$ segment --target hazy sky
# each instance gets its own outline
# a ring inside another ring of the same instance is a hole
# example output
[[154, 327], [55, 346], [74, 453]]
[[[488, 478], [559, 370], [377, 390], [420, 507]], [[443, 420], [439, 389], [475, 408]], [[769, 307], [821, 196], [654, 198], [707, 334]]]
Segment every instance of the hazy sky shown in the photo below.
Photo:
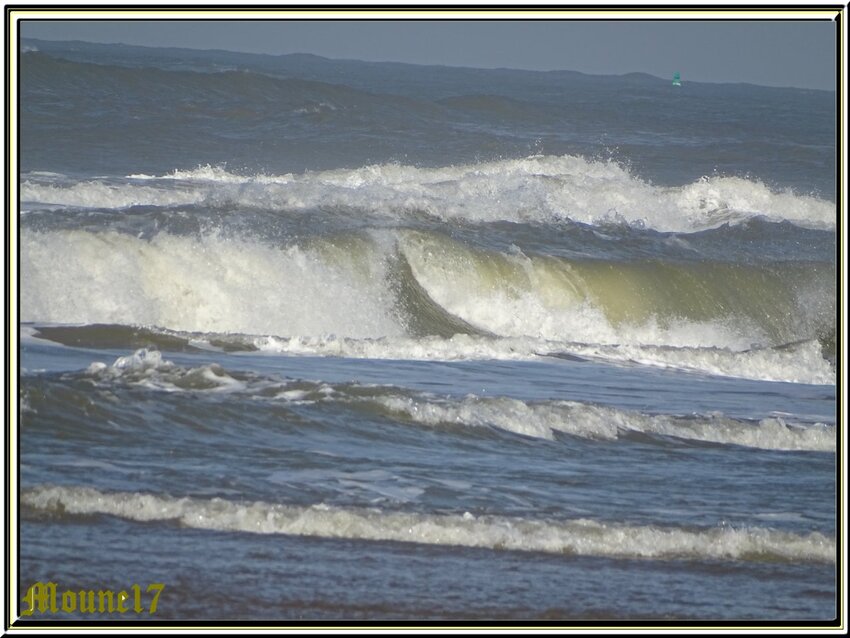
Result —
[[639, 71], [666, 78], [680, 70], [683, 81], [746, 82], [771, 86], [835, 89], [836, 33], [834, 22], [772, 21], [482, 21], [285, 21], [227, 21], [223, 22], [127, 21], [118, 22], [68, 21], [21, 22], [21, 33], [24, 37], [182, 47], [276, 54], [302, 52], [337, 58], [479, 67], [503, 67], [540, 70], [562, 69], [601, 74], [618, 74]]

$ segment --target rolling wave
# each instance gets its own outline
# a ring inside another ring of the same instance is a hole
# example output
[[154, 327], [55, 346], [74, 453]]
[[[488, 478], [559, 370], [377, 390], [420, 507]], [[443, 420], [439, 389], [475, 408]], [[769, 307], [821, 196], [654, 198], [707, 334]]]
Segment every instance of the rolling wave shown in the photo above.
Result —
[[[140, 349], [130, 355], [120, 357], [111, 364], [94, 362], [83, 372], [65, 373], [57, 380], [38, 383], [39, 390], [28, 389], [23, 396], [30, 413], [49, 412], [62, 405], [73, 404], [74, 387], [81, 381], [85, 390], [80, 402], [84, 404], [92, 384], [115, 391], [120, 387], [137, 386], [158, 392], [180, 393], [225, 394], [278, 404], [307, 405], [332, 403], [380, 418], [416, 426], [470, 429], [488, 428], [538, 439], [555, 440], [560, 433], [586, 439], [614, 442], [631, 434], [642, 434], [661, 444], [671, 439], [774, 450], [834, 452], [836, 448], [836, 428], [823, 423], [798, 423], [790, 416], [771, 416], [758, 421], [733, 418], [720, 413], [683, 415], [653, 414], [590, 403], [561, 400], [525, 401], [508, 397], [483, 397], [470, 394], [464, 397], [446, 397], [400, 389], [394, 386], [293, 380], [228, 370], [217, 364], [185, 368], [163, 358], [158, 350]], [[215, 419], [213, 414], [205, 414], [203, 404], [195, 404], [190, 415], [202, 422]], [[120, 405], [105, 404], [102, 409], [109, 413], [122, 410]], [[207, 409], [218, 410], [217, 404]]]
[[225, 239], [213, 236], [195, 238], [160, 234], [149, 241], [113, 232], [66, 231], [35, 233], [22, 233], [22, 319], [66, 323], [105, 323], [147, 325], [190, 331], [288, 335], [337, 333], [360, 338], [404, 334], [392, 311], [394, 300], [385, 285], [384, 261], [367, 252], [337, 250], [327, 245], [327, 260], [320, 251], [293, 245], [282, 249], [253, 241]]
[[719, 527], [698, 529], [614, 524], [589, 519], [561, 520], [534, 519], [472, 514], [436, 514], [335, 507], [322, 504], [302, 506], [262, 502], [240, 502], [216, 498], [176, 497], [135, 492], [107, 492], [88, 487], [45, 485], [23, 490], [21, 497], [23, 508], [62, 519], [82, 515], [107, 515], [135, 521], [175, 521], [182, 527], [220, 531], [418, 543], [451, 546], [476, 547], [512, 551], [538, 551], [565, 555], [657, 560], [730, 560], [734, 561], [835, 562], [836, 541], [818, 532], [799, 534], [762, 528], [743, 528]]
[[299, 356], [320, 356], [371, 359], [458, 361], [491, 360], [517, 361], [554, 358], [578, 361], [594, 360], [623, 365], [641, 365], [723, 376], [770, 381], [826, 385], [835, 385], [835, 368], [823, 355], [823, 346], [816, 340], [809, 340], [780, 347], [752, 349], [744, 351], [714, 348], [609, 345], [560, 342], [528, 337], [498, 337], [485, 335], [458, 333], [451, 336], [389, 337], [357, 339], [330, 335], [292, 337], [256, 336], [234, 333], [210, 333], [184, 332], [152, 327], [113, 324], [63, 325], [25, 324], [21, 329], [27, 333], [26, 339], [44, 339], [69, 346], [95, 348], [156, 348], [165, 351], [195, 352], [208, 351], [241, 352], [263, 352]]
[[476, 249], [438, 233], [406, 232], [399, 239], [399, 247], [420, 287], [444, 310], [481, 330], [504, 336], [529, 336], [585, 343], [659, 345], [748, 349], [752, 344], [777, 345], [816, 336], [819, 324], [827, 331], [834, 309], [827, 303], [818, 311], [798, 300], [798, 291], [806, 291], [808, 299], [829, 299], [834, 272], [827, 264], [784, 264], [773, 266], [749, 266], [712, 262], [683, 263], [657, 260], [634, 262], [594, 259], [583, 260], [531, 254], [516, 250], [509, 253]]
[[109, 98], [120, 95], [134, 105], [143, 104], [153, 111], [164, 111], [177, 118], [192, 116], [222, 116], [249, 121], [252, 117], [269, 117], [281, 111], [289, 113], [323, 104], [332, 108], [354, 108], [386, 101], [386, 96], [377, 97], [369, 93], [342, 85], [289, 77], [282, 77], [235, 68], [183, 69], [130, 68], [103, 63], [92, 64], [53, 57], [42, 52], [35, 51], [22, 57], [22, 90], [25, 98], [43, 98], [47, 86], [52, 95], [64, 90], [73, 95], [76, 103], [100, 102], [100, 108], [105, 109], [115, 105]]
[[[62, 324], [140, 326], [202, 335], [199, 339], [237, 349], [357, 356], [381, 355], [408, 358], [526, 358], [563, 353], [607, 359], [631, 361], [765, 379], [831, 383], [834, 373], [819, 351], [834, 332], [833, 266], [798, 262], [758, 266], [733, 265], [716, 262], [685, 263], [654, 261], [630, 262], [572, 259], [512, 251], [483, 250], [435, 232], [404, 230], [355, 233], [279, 246], [252, 239], [216, 235], [182, 236], [160, 233], [146, 239], [116, 232], [24, 230], [21, 235], [21, 321]], [[216, 335], [244, 335], [228, 343]]]
[[132, 206], [237, 205], [273, 211], [306, 211], [333, 208], [403, 219], [424, 214], [440, 220], [464, 220], [474, 222], [578, 222], [595, 225], [621, 223], [663, 231], [694, 232], [757, 218], [791, 222], [802, 227], [834, 230], [837, 212], [832, 202], [787, 191], [773, 191], [760, 182], [737, 177], [707, 177], [680, 187], [657, 187], [634, 176], [620, 164], [566, 155], [533, 157], [436, 168], [423, 168], [394, 164], [371, 165], [358, 168], [279, 175], [240, 175], [210, 166], [158, 176], [135, 174], [123, 179], [97, 179], [59, 183], [31, 176], [22, 180], [21, 195], [26, 207], [57, 206], [119, 209]]

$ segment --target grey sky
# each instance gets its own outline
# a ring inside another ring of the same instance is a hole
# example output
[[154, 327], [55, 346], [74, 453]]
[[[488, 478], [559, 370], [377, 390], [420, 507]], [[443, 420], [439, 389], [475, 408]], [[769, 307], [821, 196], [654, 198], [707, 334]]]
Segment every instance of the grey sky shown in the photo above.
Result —
[[72, 22], [49, 21], [20, 23], [23, 37], [195, 48], [210, 48], [259, 53], [312, 53], [326, 57], [489, 68], [496, 67], [542, 70], [563, 69], [602, 74], [618, 74], [637, 71], [667, 78], [679, 70], [684, 81], [747, 82], [770, 86], [835, 89], [836, 33], [834, 22], [772, 21], [513, 21], [282, 21], [177, 22], [173, 21]]

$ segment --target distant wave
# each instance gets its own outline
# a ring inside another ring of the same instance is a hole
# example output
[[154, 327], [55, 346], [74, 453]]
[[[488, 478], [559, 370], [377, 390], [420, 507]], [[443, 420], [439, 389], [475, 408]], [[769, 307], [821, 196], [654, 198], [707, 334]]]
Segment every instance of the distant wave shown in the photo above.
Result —
[[387, 104], [399, 104], [411, 109], [437, 109], [427, 103], [415, 103], [408, 99], [377, 95], [343, 85], [242, 69], [230, 64], [195, 65], [185, 61], [183, 68], [169, 69], [112, 65], [107, 58], [96, 63], [73, 61], [35, 51], [22, 59], [22, 93], [25, 100], [31, 90], [36, 96], [47, 87], [51, 93], [83, 94], [97, 101], [97, 95], [109, 95], [100, 106], [118, 109], [131, 105], [146, 104], [149, 115], [156, 112], [170, 113], [171, 117], [189, 114], [230, 118], [272, 118], [284, 113], [308, 113], [312, 107], [329, 106], [348, 109], [375, 108]]
[[335, 207], [394, 217], [425, 214], [444, 220], [535, 222], [575, 221], [590, 224], [622, 223], [664, 231], [694, 232], [760, 217], [775, 221], [788, 221], [806, 228], [834, 229], [837, 213], [834, 203], [789, 191], [774, 192], [758, 181], [734, 177], [707, 177], [682, 187], [657, 187], [631, 175], [627, 169], [613, 161], [595, 161], [571, 155], [533, 157], [438, 168], [421, 168], [392, 164], [300, 174], [243, 176], [210, 166], [158, 176], [135, 174], [121, 180], [93, 180], [59, 183], [24, 176], [20, 194], [27, 207], [45, 205], [120, 208], [143, 205], [172, 206], [202, 203], [206, 205], [235, 204], [271, 210], [300, 210]]

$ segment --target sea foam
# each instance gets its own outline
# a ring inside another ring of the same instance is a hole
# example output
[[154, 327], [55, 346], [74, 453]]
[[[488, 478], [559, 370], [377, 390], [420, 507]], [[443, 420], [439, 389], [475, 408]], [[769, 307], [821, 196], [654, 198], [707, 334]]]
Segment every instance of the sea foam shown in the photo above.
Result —
[[818, 532], [799, 534], [756, 527], [738, 529], [726, 526], [695, 529], [610, 523], [590, 519], [560, 520], [478, 515], [468, 512], [453, 514], [435, 514], [360, 508], [345, 508], [319, 504], [308, 506], [185, 497], [181, 498], [136, 492], [108, 492], [81, 486], [45, 486], [23, 490], [20, 501], [25, 507], [62, 516], [102, 514], [137, 521], [176, 521], [183, 527], [220, 531], [416, 543], [449, 546], [476, 547], [505, 551], [534, 551], [568, 555], [657, 560], [683, 559], [688, 560], [777, 561], [830, 563], [835, 561], [836, 549], [835, 540]]
[[720, 413], [683, 415], [647, 413], [594, 403], [561, 400], [529, 401], [503, 396], [482, 396], [448, 397], [402, 390], [390, 385], [337, 384], [300, 380], [286, 380], [258, 375], [230, 372], [217, 364], [183, 368], [162, 357], [160, 351], [140, 349], [132, 354], [120, 357], [111, 365], [101, 362], [92, 362], [83, 376], [101, 385], [130, 384], [170, 392], [239, 393], [252, 400], [300, 404], [331, 403], [343, 404], [402, 423], [430, 427], [449, 426], [469, 428], [486, 427], [534, 438], [554, 440], [557, 433], [593, 440], [615, 441], [631, 433], [773, 450], [834, 452], [836, 448], [836, 428], [823, 423], [797, 423], [792, 415], [772, 415], [757, 422], [733, 418]]
[[567, 155], [532, 157], [464, 165], [429, 168], [390, 164], [282, 175], [239, 175], [211, 165], [158, 176], [133, 174], [120, 183], [95, 180], [57, 186], [26, 180], [22, 183], [22, 201], [99, 208], [123, 208], [136, 205], [174, 206], [191, 204], [248, 206], [271, 210], [310, 210], [326, 207], [363, 211], [393, 217], [426, 214], [445, 220], [460, 219], [475, 222], [557, 222], [567, 220], [591, 224], [621, 222], [662, 231], [695, 232], [760, 216], [774, 221], [786, 220], [804, 227], [834, 229], [837, 211], [832, 202], [787, 191], [774, 191], [758, 181], [734, 177], [710, 176], [680, 187], [658, 187], [635, 176], [619, 163]]
[[[278, 246], [254, 239], [159, 234], [149, 239], [113, 232], [23, 230], [21, 234], [21, 321], [61, 324], [111, 324], [196, 333], [187, 338], [204, 342], [228, 334], [247, 348], [293, 354], [415, 359], [527, 359], [560, 354], [766, 380], [832, 384], [835, 373], [814, 336], [827, 312], [805, 321], [802, 312], [814, 304], [794, 301], [799, 288], [811, 297], [823, 283], [804, 270], [783, 277], [742, 267], [734, 270], [740, 292], [728, 293], [723, 269], [678, 273], [665, 265], [657, 271], [613, 263], [614, 275], [585, 273], [582, 264], [520, 254], [484, 254], [452, 241], [402, 230], [378, 240], [367, 235]], [[688, 290], [681, 285], [664, 287], [662, 275], [699, 283], [699, 295], [674, 296]], [[642, 295], [630, 297], [618, 292], [629, 277]], [[399, 255], [409, 263], [409, 272], [399, 267]]]

